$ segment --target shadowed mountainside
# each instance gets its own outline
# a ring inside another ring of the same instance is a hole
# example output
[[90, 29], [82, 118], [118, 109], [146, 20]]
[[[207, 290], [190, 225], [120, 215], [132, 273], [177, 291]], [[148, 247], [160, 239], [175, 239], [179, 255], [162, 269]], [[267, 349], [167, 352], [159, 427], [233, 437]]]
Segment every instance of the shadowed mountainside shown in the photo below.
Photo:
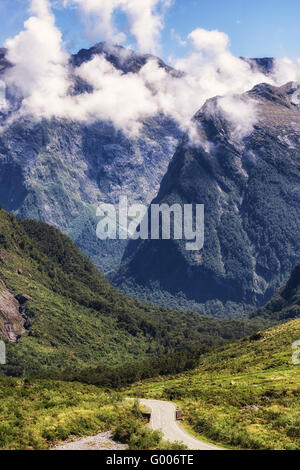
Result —
[[[121, 240], [99, 241], [96, 236], [96, 208], [100, 202], [118, 203], [120, 195], [127, 195], [130, 202], [140, 201], [148, 204], [154, 196], [182, 134], [173, 120], [163, 116], [158, 116], [144, 121], [142, 131], [137, 138], [130, 137], [115, 129], [111, 122], [80, 123], [75, 121], [54, 119], [37, 121], [30, 118], [22, 118], [5, 127], [0, 137], [0, 204], [6, 209], [23, 218], [31, 218], [44, 221], [58, 228], [71, 237], [83, 252], [104, 272], [111, 271], [119, 265], [126, 243]], [[70, 65], [71, 70], [99, 55], [103, 55], [108, 61], [124, 73], [137, 73], [151, 56], [139, 54], [124, 48], [100, 43], [87, 50], [83, 49], [71, 57]], [[81, 79], [74, 79], [74, 93], [82, 93], [91, 91], [89, 86]], [[0, 78], [9, 65], [5, 58], [5, 49], [0, 49]], [[18, 107], [18, 98], [12, 95], [13, 90], [7, 90], [7, 98]], [[158, 64], [172, 74], [177, 73], [157, 58]], [[0, 114], [0, 120], [5, 118]]]
[[185, 140], [180, 144], [170, 164], [154, 203], [159, 204], [205, 204], [205, 237], [204, 248], [199, 252], [185, 251], [185, 240], [145, 240], [131, 241], [127, 247], [121, 268], [114, 282], [132, 295], [161, 304], [166, 302], [173, 307], [186, 305], [205, 313], [217, 315], [239, 315], [265, 303], [288, 276], [300, 257], [300, 234], [299, 230], [300, 208], [299, 124], [300, 114], [299, 106], [292, 101], [295, 89], [292, 84], [277, 88], [263, 83], [242, 96], [240, 100], [255, 102], [257, 118], [252, 131], [246, 138], [239, 139], [235, 129], [219, 106], [219, 98], [210, 99], [195, 116], [199, 137], [203, 143], [200, 147], [191, 148]]
[[87, 367], [122, 365], [150, 358], [156, 358], [173, 351], [197, 350], [215, 345], [244, 335], [257, 329], [261, 322], [222, 320], [204, 317], [191, 312], [180, 312], [161, 307], [157, 307], [131, 299], [117, 292], [83, 254], [78, 249], [71, 240], [56, 229], [41, 222], [16, 219], [1, 208], [0, 213], [0, 336], [7, 341], [7, 366], [0, 368], [12, 374], [19, 374], [70, 369], [74, 372]]

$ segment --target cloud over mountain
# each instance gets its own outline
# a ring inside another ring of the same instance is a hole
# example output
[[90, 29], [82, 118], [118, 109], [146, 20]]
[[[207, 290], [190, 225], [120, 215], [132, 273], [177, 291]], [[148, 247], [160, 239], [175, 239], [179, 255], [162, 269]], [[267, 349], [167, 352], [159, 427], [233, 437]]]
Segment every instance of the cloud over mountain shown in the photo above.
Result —
[[[124, 73], [116, 68], [102, 55], [94, 56], [90, 61], [75, 68], [70, 66], [70, 57], [65, 48], [61, 33], [56, 25], [49, 1], [45, 0], [31, 0], [31, 17], [24, 23], [24, 30], [14, 37], [6, 41], [7, 59], [14, 65], [5, 73], [4, 80], [23, 100], [16, 117], [30, 114], [37, 119], [54, 117], [88, 122], [102, 120], [112, 122], [116, 128], [136, 137], [145, 120], [156, 115], [162, 114], [173, 118], [182, 130], [187, 131], [194, 142], [196, 134], [192, 117], [207, 100], [215, 96], [226, 96], [219, 103], [219, 111], [226, 113], [227, 118], [232, 117], [232, 122], [241, 137], [250, 132], [255, 121], [255, 102], [237, 101], [235, 96], [248, 90], [257, 84], [264, 82], [274, 85], [279, 85], [300, 79], [300, 64], [286, 59], [277, 60], [272, 74], [266, 75], [247, 61], [232, 55], [229, 48], [229, 38], [225, 33], [197, 28], [188, 35], [189, 50], [184, 58], [174, 60], [173, 66], [181, 73], [173, 74], [161, 66], [154, 56], [149, 56], [148, 62], [136, 73]], [[113, 40], [125, 40], [122, 31], [117, 30], [113, 20], [115, 11], [120, 9], [128, 16], [131, 34], [135, 37], [140, 51], [150, 51], [156, 49], [163, 26], [163, 12], [170, 4], [169, 0], [148, 0], [141, 8], [138, 0], [68, 0], [63, 3], [78, 6], [90, 18], [100, 34]], [[78, 79], [84, 80], [91, 88], [91, 92], [74, 93], [74, 82]], [[126, 61], [126, 49], [121, 50], [122, 60]]]

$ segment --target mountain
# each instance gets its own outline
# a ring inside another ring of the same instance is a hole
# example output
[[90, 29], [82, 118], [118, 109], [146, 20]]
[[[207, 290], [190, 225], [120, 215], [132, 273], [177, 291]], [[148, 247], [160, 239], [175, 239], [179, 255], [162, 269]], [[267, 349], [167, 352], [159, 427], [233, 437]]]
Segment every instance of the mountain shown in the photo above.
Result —
[[[0, 137], [0, 205], [21, 218], [31, 218], [44, 221], [58, 228], [70, 236], [98, 267], [105, 272], [110, 271], [119, 265], [125, 246], [124, 241], [101, 241], [96, 238], [96, 208], [99, 202], [117, 203], [121, 194], [126, 194], [131, 202], [138, 201], [148, 204], [155, 195], [182, 133], [171, 119], [162, 116], [158, 116], [143, 123], [143, 129], [138, 138], [132, 138], [117, 130], [110, 122], [81, 123], [73, 121], [55, 119], [38, 121], [28, 118], [16, 120], [2, 131]], [[70, 67], [74, 69], [97, 55], [103, 55], [114, 65], [125, 73], [138, 71], [150, 56], [138, 54], [124, 48], [101, 43], [87, 50], [83, 49], [71, 57]], [[0, 49], [0, 78], [9, 65], [5, 58], [5, 49]], [[88, 92], [88, 85], [82, 80], [76, 80], [75, 93]], [[157, 58], [160, 66], [172, 74], [177, 73]], [[10, 92], [8, 97], [14, 102], [15, 98]]]
[[259, 58], [250, 58], [240, 57], [244, 60], [249, 64], [250, 64], [252, 70], [258, 71], [266, 75], [270, 75], [274, 69], [275, 65], [275, 61], [274, 58], [269, 57]]
[[[157, 197], [152, 202], [156, 204], [205, 204], [205, 239], [203, 249], [197, 252], [185, 250], [185, 240], [143, 240], [131, 241], [126, 250], [122, 265], [114, 281], [119, 287], [134, 296], [174, 307], [189, 307], [204, 313], [225, 316], [235, 316], [249, 311], [267, 302], [275, 291], [286, 279], [300, 258], [300, 234], [299, 230], [300, 208], [299, 123], [300, 109], [294, 100], [295, 87], [292, 83], [279, 88], [262, 83], [240, 97], [235, 97], [238, 103], [255, 103], [256, 120], [251, 131], [243, 138], [239, 137], [245, 117], [239, 115], [235, 127], [221, 107], [219, 98], [210, 99], [194, 117], [202, 144], [191, 147], [185, 138], [178, 147], [161, 184]], [[245, 125], [249, 125], [247, 115]]]
[[[203, 436], [223, 447], [230, 447], [246, 449], [299, 449], [299, 366], [292, 363], [292, 344], [300, 338], [300, 320], [298, 319], [263, 332], [258, 332], [235, 342], [197, 354], [186, 351], [173, 352], [161, 359], [152, 358], [134, 365], [127, 363], [115, 369], [110, 361], [108, 365], [76, 372], [76, 358], [73, 353], [72, 364], [67, 374], [62, 374], [65, 379], [69, 377], [73, 382], [27, 377], [32, 371], [30, 366], [37, 353], [42, 360], [42, 353], [46, 353], [51, 367], [55, 365], [52, 353], [57, 346], [46, 344], [47, 338], [54, 342], [53, 333], [44, 333], [36, 344], [36, 350], [28, 354], [27, 367], [22, 378], [0, 377], [1, 407], [0, 411], [2, 426], [0, 437], [0, 449], [44, 449], [56, 442], [74, 436], [95, 435], [99, 430], [124, 429], [126, 436], [134, 434], [135, 441], [143, 448], [144, 441], [137, 436], [137, 428], [132, 421], [137, 415], [129, 400], [119, 400], [123, 397], [145, 397], [176, 401], [182, 409], [186, 427], [191, 430], [203, 440]], [[31, 250], [29, 279], [35, 286], [39, 285], [35, 280], [39, 275], [39, 281], [49, 285], [49, 278], [42, 271], [35, 272], [34, 265], [48, 269], [45, 261], [46, 241], [55, 235], [55, 239], [50, 244], [51, 260], [66, 254], [80, 272], [80, 261], [78, 251], [71, 242], [52, 228], [46, 229], [45, 224], [36, 223], [28, 232], [37, 250]], [[24, 226], [3, 211], [0, 211], [1, 229], [6, 228], [6, 238], [1, 237], [1, 272], [7, 283], [15, 277], [15, 284], [28, 274], [19, 268], [21, 259], [28, 269], [27, 250], [23, 245], [22, 252], [18, 247], [25, 239], [30, 222], [24, 222]], [[43, 318], [44, 332], [47, 322], [43, 310], [45, 306], [52, 315], [52, 328], [58, 330], [55, 297], [45, 296], [46, 290], [40, 285], [41, 294], [37, 297], [36, 291], [24, 304], [32, 302], [37, 309], [37, 300], [44, 301], [39, 313]], [[287, 284], [280, 291], [285, 297], [284, 309], [296, 301], [295, 293], [299, 290], [299, 266], [293, 272]], [[71, 314], [64, 310], [64, 330], [56, 333], [57, 337], [63, 332], [64, 354], [67, 350]], [[15, 254], [19, 273], [8, 274], [11, 267], [9, 260]], [[17, 344], [10, 345], [20, 350], [15, 359], [22, 360], [22, 337]], [[210, 319], [213, 335], [217, 337], [216, 320]], [[162, 309], [169, 323], [166, 328], [169, 335], [171, 324], [167, 309]], [[228, 333], [236, 321], [222, 321], [228, 325]], [[76, 305], [74, 318], [78, 320], [80, 305]], [[91, 308], [88, 315], [81, 319], [93, 321]], [[88, 325], [81, 324], [81, 339]], [[43, 242], [33, 233], [44, 233]], [[18, 302], [24, 302], [25, 294], [17, 296]], [[64, 270], [70, 265], [64, 255]], [[61, 365], [66, 366], [66, 358], [61, 355]], [[43, 264], [38, 264], [39, 256], [43, 256]], [[93, 354], [98, 354], [94, 343]], [[128, 418], [132, 424], [128, 430]], [[97, 387], [85, 384], [96, 383]], [[43, 246], [43, 253], [38, 253]], [[89, 284], [92, 278], [88, 275]], [[279, 316], [287, 318], [286, 314]]]
[[70, 369], [74, 371], [88, 367], [121, 365], [161, 356], [172, 351], [193, 350], [209, 347], [252, 332], [262, 325], [260, 321], [242, 321], [224, 320], [202, 317], [195, 313], [179, 312], [153, 306], [128, 298], [117, 292], [75, 245], [71, 240], [56, 229], [42, 222], [17, 219], [1, 208], [0, 213], [0, 337], [7, 342], [7, 366], [0, 367], [2, 371], [15, 375], [45, 371]]
[[[95, 214], [98, 202], [117, 203], [120, 194], [127, 194], [130, 201], [149, 203], [157, 193], [163, 176], [166, 172], [170, 160], [183, 134], [173, 120], [161, 115], [143, 122], [143, 130], [137, 139], [131, 138], [118, 131], [108, 122], [99, 122], [82, 124], [73, 121], [53, 119], [37, 122], [29, 118], [20, 119], [4, 129], [0, 136], [0, 205], [21, 218], [31, 218], [44, 221], [58, 228], [71, 237], [85, 254], [108, 276], [118, 268], [126, 246], [126, 241], [100, 241], [95, 237], [97, 221]], [[70, 57], [70, 72], [74, 71], [84, 63], [90, 61], [97, 56], [103, 56], [117, 69], [126, 74], [139, 72], [149, 59], [153, 59], [172, 76], [177, 77], [182, 74], [166, 64], [160, 59], [149, 54], [141, 54], [120, 46], [114, 46], [101, 42], [88, 49], [83, 49]], [[272, 59], [246, 59], [252, 67], [266, 73], [272, 68]], [[91, 92], [91, 86], [74, 74], [74, 94]], [[0, 78], [10, 65], [6, 58], [6, 50], [2, 48], [0, 52]], [[7, 97], [13, 105], [15, 111], [19, 105], [19, 99], [12, 90], [7, 90]], [[5, 119], [0, 112], [0, 121], [5, 123]]]
[[272, 298], [264, 307], [260, 308], [251, 314], [249, 318], [263, 318], [269, 321], [279, 322], [300, 317], [300, 263], [298, 263], [289, 278], [287, 282], [279, 291], [274, 294]]
[[[196, 342], [193, 349], [189, 348], [174, 350], [162, 356], [138, 361], [133, 368], [131, 364], [112, 367], [108, 366], [92, 367], [77, 371], [71, 370], [53, 376], [56, 378], [101, 386], [105, 385], [112, 388], [121, 388], [144, 379], [158, 377], [165, 375], [173, 375], [180, 372], [190, 370], [198, 367], [199, 361], [205, 353], [205, 349], [201, 346], [198, 350]], [[218, 339], [210, 350], [214, 350], [218, 341], [228, 337], [228, 326], [232, 329], [230, 334], [231, 338], [240, 334], [240, 329], [243, 323], [245, 325], [244, 334], [251, 329], [255, 332], [248, 338], [251, 342], [263, 340], [266, 333], [262, 330], [300, 318], [300, 280], [299, 273], [300, 264], [298, 264], [291, 274], [287, 282], [273, 296], [266, 306], [253, 311], [248, 318], [240, 321], [234, 320], [227, 322], [223, 319], [218, 323], [213, 317], [203, 317], [203, 325], [197, 331], [203, 335], [202, 339], [206, 338], [207, 344], [211, 344], [208, 334]], [[214, 333], [211, 328], [215, 328]]]
[[180, 76], [180, 73], [166, 64], [159, 58], [150, 54], [143, 54], [118, 45], [111, 45], [104, 42], [100, 42], [88, 49], [81, 49], [77, 54], [73, 54], [71, 58], [71, 64], [75, 67], [79, 67], [82, 63], [90, 61], [96, 55], [104, 55], [106, 59], [117, 69], [125, 73], [138, 73], [145, 64], [151, 59], [155, 59], [160, 67], [164, 68], [166, 71], [175, 76]]

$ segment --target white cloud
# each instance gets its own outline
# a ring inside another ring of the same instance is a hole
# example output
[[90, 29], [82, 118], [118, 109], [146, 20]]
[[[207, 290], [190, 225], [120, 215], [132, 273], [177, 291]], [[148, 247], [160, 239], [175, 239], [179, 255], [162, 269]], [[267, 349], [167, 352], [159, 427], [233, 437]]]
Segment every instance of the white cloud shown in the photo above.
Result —
[[[184, 131], [188, 132], [193, 143], [199, 143], [199, 134], [192, 117], [208, 99], [216, 96], [225, 97], [218, 100], [218, 111], [230, 120], [233, 126], [233, 137], [241, 139], [250, 132], [256, 118], [255, 103], [237, 97], [259, 83], [264, 82], [281, 85], [289, 81], [296, 81], [300, 79], [300, 63], [294, 63], [286, 59], [277, 60], [273, 77], [268, 77], [259, 72], [251, 69], [249, 63], [232, 55], [229, 49], [229, 39], [226, 34], [218, 31], [208, 31], [198, 28], [189, 34], [190, 51], [186, 56], [174, 62], [175, 68], [183, 72], [180, 76], [171, 75], [153, 59], [149, 60], [139, 73], [124, 74], [118, 70], [102, 56], [96, 56], [89, 62], [83, 64], [74, 72], [93, 87], [93, 92], [76, 95], [69, 94], [73, 84], [70, 74], [69, 55], [65, 52], [61, 33], [57, 28], [47, 0], [33, 0], [31, 4], [31, 16], [25, 23], [24, 30], [5, 44], [8, 50], [8, 59], [15, 65], [8, 70], [4, 79], [7, 85], [16, 87], [23, 98], [22, 106], [17, 116], [30, 114], [38, 119], [55, 117], [88, 122], [99, 120], [111, 121], [116, 128], [132, 135], [136, 136], [141, 128], [143, 120], [158, 114], [162, 114], [172, 117]], [[132, 20], [132, 29], [138, 40], [142, 35], [143, 26], [158, 1], [154, 0], [147, 0], [149, 9], [144, 12], [137, 4], [137, 0], [86, 0], [86, 11], [97, 12], [100, 4], [104, 7], [103, 19], [108, 29], [112, 26], [112, 15], [115, 8], [122, 3], [122, 8], [127, 8]], [[149, 27], [143, 40], [153, 42], [155, 35], [162, 27], [160, 22], [155, 20]], [[126, 49], [121, 53], [123, 61], [127, 58]]]
[[177, 43], [182, 47], [186, 47], [187, 45], [187, 41], [182, 38], [176, 31], [176, 30], [172, 28], [170, 32], [171, 33], [171, 37], [176, 40]]
[[209, 54], [216, 54], [224, 52], [228, 48], [229, 44], [229, 37], [224, 33], [217, 30], [208, 31], [204, 29], [198, 28], [189, 34], [189, 38], [192, 42], [195, 49]]
[[152, 94], [139, 74], [130, 73], [125, 75], [121, 72], [113, 67], [103, 56], [96, 56], [90, 62], [82, 64], [77, 72], [79, 76], [92, 86], [94, 91], [91, 95], [87, 93], [76, 98], [75, 106], [80, 114], [77, 115], [80, 119], [93, 120], [97, 119], [111, 121], [117, 128], [136, 136], [141, 126], [141, 120], [156, 115], [159, 111], [157, 104], [152, 98]]
[[8, 105], [6, 99], [6, 86], [4, 81], [0, 80], [0, 112], [4, 112], [7, 109]]
[[275, 82], [281, 84], [281, 85], [292, 81], [300, 81], [300, 58], [295, 62], [291, 61], [288, 57], [282, 57], [284, 58], [279, 58], [275, 60], [275, 67], [273, 75]]
[[164, 12], [171, 4], [170, 0], [143, 0], [142, 7], [140, 0], [123, 0], [123, 4], [122, 7], [129, 16], [131, 25], [131, 33], [135, 36], [139, 50], [143, 52], [157, 52], [160, 34], [163, 28], [163, 12], [157, 10], [160, 6]]
[[243, 138], [250, 134], [252, 132], [254, 124], [256, 123], [258, 117], [257, 112], [256, 105], [255, 101], [251, 99], [244, 96], [236, 95], [227, 95], [218, 99], [218, 105], [221, 109], [222, 113], [232, 125], [232, 133], [231, 137], [234, 142], [241, 142]]
[[5, 43], [7, 50], [7, 59], [15, 66], [7, 71], [5, 78], [6, 84], [16, 86], [23, 98], [22, 111], [34, 114], [40, 116], [59, 113], [60, 106], [62, 97], [67, 95], [70, 84], [68, 78], [68, 63], [69, 57], [62, 47], [62, 36], [59, 30], [55, 26], [55, 19], [50, 10], [48, 0], [33, 0], [31, 3], [31, 12], [34, 14], [24, 24], [25, 29], [12, 39], [7, 39]]
[[126, 35], [123, 31], [118, 31], [114, 23], [114, 14], [118, 11], [122, 11], [128, 17], [129, 23], [130, 33], [135, 37], [138, 49], [143, 52], [157, 52], [159, 43], [160, 34], [163, 28], [163, 19], [165, 11], [171, 4], [171, 0], [141, 0], [124, 0], [65, 0], [64, 4], [76, 4], [86, 16], [85, 18], [88, 22], [88, 33], [94, 37], [98, 37], [117, 43], [123, 43], [126, 39]]
[[74, 4], [78, 6], [84, 16], [82, 17], [86, 23], [86, 30], [89, 37], [93, 38], [98, 37], [116, 43], [121, 43], [125, 41], [126, 37], [124, 33], [117, 30], [114, 24], [113, 17], [115, 10], [119, 8], [123, 0], [64, 0], [65, 7], [71, 4]]
[[247, 134], [253, 127], [255, 112], [253, 102], [241, 100], [236, 96], [249, 90], [258, 83], [267, 82], [272, 83], [272, 79], [256, 71], [252, 71], [250, 65], [245, 61], [232, 55], [229, 49], [229, 39], [227, 35], [218, 31], [208, 31], [201, 29], [197, 29], [188, 36], [192, 45], [190, 53], [185, 57], [174, 62], [174, 67], [183, 72], [183, 76], [179, 79], [170, 78], [167, 74], [159, 80], [154, 87], [159, 91], [158, 95], [161, 99], [160, 107], [177, 121], [183, 129], [188, 131], [192, 140], [196, 142], [197, 131], [190, 118], [196, 113], [207, 100], [216, 96], [224, 96], [228, 97], [219, 103], [219, 111], [223, 110], [227, 118], [232, 120], [232, 123], [235, 127], [235, 135], [241, 138]]
[[30, 12], [34, 15], [35, 15], [46, 20], [54, 20], [50, 10], [50, 6], [48, 0], [31, 0], [30, 8]]

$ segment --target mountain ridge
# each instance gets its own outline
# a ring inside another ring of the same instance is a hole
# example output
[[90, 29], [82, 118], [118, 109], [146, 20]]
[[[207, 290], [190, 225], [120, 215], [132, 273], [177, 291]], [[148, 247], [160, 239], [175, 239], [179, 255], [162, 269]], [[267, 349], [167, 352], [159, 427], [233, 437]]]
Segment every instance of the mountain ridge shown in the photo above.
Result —
[[[23, 218], [31, 218], [44, 221], [57, 227], [72, 238], [97, 266], [105, 272], [110, 271], [118, 266], [124, 250], [125, 243], [121, 241], [100, 241], [96, 236], [96, 208], [100, 202], [116, 204], [120, 194], [126, 194], [131, 202], [148, 203], [153, 197], [182, 133], [172, 119], [162, 116], [158, 116], [143, 122], [143, 130], [137, 138], [133, 138], [115, 129], [112, 123], [104, 121], [85, 123], [56, 119], [36, 121], [29, 118], [21, 118], [4, 129], [0, 137], [0, 204], [6, 209]], [[103, 54], [112, 65], [123, 66], [134, 74], [150, 56], [138, 54], [134, 52], [101, 43], [70, 57], [71, 69], [78, 66], [85, 60], [90, 60], [96, 55]], [[74, 75], [74, 93], [82, 93], [90, 90], [90, 86]], [[0, 53], [0, 73], [4, 74], [9, 64], [5, 58], [5, 48]], [[121, 61], [119, 54], [119, 50], [128, 55], [127, 61]], [[8, 99], [14, 100], [11, 91], [7, 90]], [[172, 69], [160, 62], [171, 74]]]
[[[131, 202], [149, 203], [158, 191], [161, 180], [183, 134], [176, 123], [171, 119], [163, 116], [158, 116], [143, 122], [143, 130], [139, 138], [133, 139], [116, 130], [111, 123], [102, 121], [91, 124], [83, 124], [54, 119], [35, 122], [27, 118], [21, 119], [7, 127], [0, 137], [0, 204], [6, 209], [23, 218], [31, 218], [44, 221], [57, 227], [72, 238], [83, 252], [106, 274], [113, 272], [119, 267], [127, 242], [116, 240], [99, 241], [96, 237], [96, 208], [99, 202], [117, 203], [120, 194], [126, 194]], [[174, 77], [182, 75], [159, 58], [148, 54], [142, 54], [120, 46], [101, 42], [87, 49], [83, 49], [70, 56], [70, 73], [73, 78], [71, 94], [91, 93], [92, 87], [74, 73], [77, 67], [97, 56], [102, 56], [122, 73], [138, 73], [148, 60], [153, 58], [161, 67]], [[260, 71], [269, 70], [272, 59], [244, 59]], [[0, 51], [0, 74], [2, 75], [10, 65], [5, 58], [6, 51], [3, 47]], [[14, 104], [13, 109], [18, 108], [18, 99], [7, 89], [7, 98]]]
[[201, 313], [215, 313], [233, 309], [227, 302], [237, 305], [237, 311], [244, 305], [247, 312], [265, 303], [286, 278], [299, 259], [300, 245], [298, 224], [299, 216], [299, 190], [300, 170], [297, 158], [299, 147], [297, 123], [300, 115], [299, 107], [291, 101], [296, 89], [290, 84], [277, 88], [267, 84], [261, 84], [244, 94], [242, 99], [255, 99], [259, 112], [252, 132], [240, 142], [231, 136], [234, 131], [232, 125], [218, 107], [218, 98], [210, 99], [194, 117], [204, 146], [192, 148], [184, 139], [177, 149], [164, 177], [158, 194], [153, 203], [205, 204], [205, 244], [200, 253], [188, 252], [184, 249], [182, 240], [159, 240], [131, 241], [126, 249], [122, 265], [114, 281], [120, 288], [130, 290], [131, 294], [159, 303], [162, 295], [182, 296], [199, 304]]

